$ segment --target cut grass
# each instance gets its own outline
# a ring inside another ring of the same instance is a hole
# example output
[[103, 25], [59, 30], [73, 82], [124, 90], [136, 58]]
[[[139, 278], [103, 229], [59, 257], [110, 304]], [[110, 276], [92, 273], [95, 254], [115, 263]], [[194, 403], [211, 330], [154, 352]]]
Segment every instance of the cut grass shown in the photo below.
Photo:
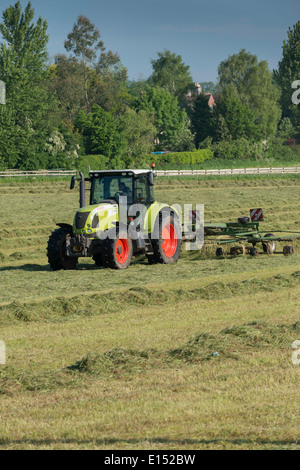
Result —
[[182, 346], [166, 351], [152, 348], [143, 350], [127, 349], [117, 347], [103, 353], [90, 353], [75, 363], [63, 369], [44, 371], [26, 371], [18, 372], [14, 367], [5, 367], [0, 370], [0, 394], [11, 394], [17, 390], [38, 391], [45, 390], [49, 391], [58, 387], [75, 386], [80, 384], [78, 374], [86, 374], [93, 377], [104, 378], [127, 374], [142, 374], [148, 369], [160, 369], [180, 367], [182, 362], [189, 364], [200, 364], [204, 361], [233, 359], [240, 360], [251, 351], [258, 349], [261, 353], [265, 348], [279, 350], [289, 350], [292, 338], [300, 334], [300, 321], [293, 324], [272, 325], [265, 322], [253, 322], [240, 326], [228, 327], [215, 334], [205, 333], [199, 333]]
[[193, 282], [185, 283], [178, 289], [172, 285], [163, 289], [157, 286], [151, 289], [144, 287], [131, 287], [127, 289], [109, 290], [101, 294], [96, 291], [89, 291], [82, 295], [70, 295], [48, 299], [44, 298], [39, 301], [27, 302], [16, 301], [0, 306], [0, 324], [5, 325], [19, 321], [25, 322], [38, 321], [67, 321], [72, 318], [88, 316], [99, 316], [111, 313], [118, 313], [124, 305], [129, 308], [142, 309], [145, 305], [155, 307], [168, 307], [181, 301], [198, 301], [235, 298], [241, 291], [245, 295], [251, 294], [255, 295], [258, 291], [269, 292], [274, 292], [280, 289], [300, 286], [300, 270], [287, 275], [281, 274], [266, 278], [264, 274], [251, 279], [242, 279], [242, 275], [238, 275], [239, 281], [230, 282], [218, 281], [210, 283], [205, 282], [203, 286], [192, 286]]
[[[53, 272], [48, 268], [45, 252], [47, 237], [57, 222], [71, 222], [78, 205], [78, 193], [69, 192], [68, 182], [36, 182], [1, 186], [0, 269], [0, 340], [6, 341], [8, 365], [0, 368], [1, 412], [0, 447], [7, 449], [299, 449], [299, 367], [292, 364], [292, 343], [299, 338], [299, 302], [300, 258], [298, 244], [294, 257], [273, 256], [216, 258], [212, 247], [206, 253], [184, 252], [178, 264], [170, 266], [149, 266], [143, 257], [138, 257], [127, 271], [119, 272], [98, 268], [90, 261], [83, 260], [75, 272]], [[234, 220], [254, 206], [265, 208], [265, 233], [274, 228], [296, 230], [300, 220], [300, 179], [295, 177], [273, 178], [249, 178], [237, 180], [157, 179], [157, 199], [171, 203], [205, 203], [206, 220], [219, 221]]]

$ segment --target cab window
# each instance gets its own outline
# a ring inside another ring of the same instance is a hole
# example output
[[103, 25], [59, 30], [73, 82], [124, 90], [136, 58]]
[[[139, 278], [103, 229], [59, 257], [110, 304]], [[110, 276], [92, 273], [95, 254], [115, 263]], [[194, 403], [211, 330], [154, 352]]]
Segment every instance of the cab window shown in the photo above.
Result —
[[128, 205], [133, 203], [133, 178], [120, 175], [121, 176], [104, 176], [100, 178], [95, 178], [92, 180], [91, 195], [91, 204], [96, 204], [104, 200], [111, 199], [115, 199], [117, 202], [122, 195], [122, 197], [126, 196]]
[[149, 205], [150, 198], [148, 182], [147, 176], [139, 176], [136, 180], [136, 201], [138, 204], [142, 204]]

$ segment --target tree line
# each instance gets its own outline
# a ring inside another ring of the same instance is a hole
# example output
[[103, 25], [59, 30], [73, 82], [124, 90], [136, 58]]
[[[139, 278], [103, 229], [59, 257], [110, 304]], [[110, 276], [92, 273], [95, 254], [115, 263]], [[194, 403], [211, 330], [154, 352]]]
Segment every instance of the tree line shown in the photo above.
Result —
[[34, 20], [34, 10], [30, 2], [23, 10], [19, 1], [3, 11], [0, 31], [2, 38], [0, 45], [0, 79], [6, 84], [6, 105], [0, 105], [0, 169], [75, 168], [88, 155], [94, 155], [98, 165], [107, 168], [141, 166], [145, 164], [145, 156], [154, 151], [186, 152], [204, 148], [212, 150], [216, 158], [290, 158], [292, 150], [287, 144], [295, 143], [300, 136], [300, 107], [292, 103], [292, 83], [300, 79], [300, 21], [290, 28], [283, 44], [282, 58], [277, 69], [271, 72], [266, 61], [259, 61], [257, 57], [244, 49], [221, 62], [218, 69], [218, 82], [202, 82], [202, 91], [196, 90], [189, 66], [184, 63], [181, 56], [168, 50], [158, 52], [157, 57], [151, 60], [152, 74], [147, 80], [129, 81], [127, 70], [118, 54], [106, 49], [99, 30], [87, 17], [80, 15], [65, 40], [65, 54], [56, 54], [53, 63], [49, 63], [47, 48], [49, 38], [47, 20], [40, 18]]

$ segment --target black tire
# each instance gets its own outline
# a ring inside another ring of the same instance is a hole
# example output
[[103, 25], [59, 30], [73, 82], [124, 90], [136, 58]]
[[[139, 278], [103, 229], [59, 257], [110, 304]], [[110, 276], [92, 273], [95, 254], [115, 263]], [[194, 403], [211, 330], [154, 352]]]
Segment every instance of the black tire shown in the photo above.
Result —
[[[262, 242], [263, 250], [264, 253], [268, 253], [268, 244], [270, 244], [272, 253], [275, 253], [276, 251], [277, 245], [276, 240], [272, 240], [268, 243], [269, 242]], [[270, 237], [274, 237], [274, 234], [270, 233], [269, 233], [265, 235], [266, 238]]]
[[150, 264], [160, 263], [163, 264], [169, 264], [176, 263], [180, 257], [181, 253], [182, 240], [181, 237], [181, 229], [177, 217], [169, 213], [161, 213], [157, 219], [156, 226], [152, 235], [151, 240], [154, 253], [153, 255], [148, 255], [147, 257]]
[[251, 248], [249, 253], [250, 253], [251, 256], [255, 257], [259, 255], [258, 249], [254, 247], [252, 248]]
[[285, 246], [283, 249], [283, 254], [286, 256], [292, 255], [294, 254], [294, 250], [293, 246]]
[[218, 247], [216, 251], [216, 256], [219, 257], [223, 257], [224, 255], [224, 251], [222, 247]]
[[59, 228], [54, 231], [49, 238], [47, 250], [48, 261], [51, 267], [54, 271], [61, 270], [75, 270], [79, 258], [74, 257], [70, 257], [66, 255], [66, 241], [67, 237], [71, 235], [69, 229], [65, 228]]
[[158, 262], [154, 256], [155, 255], [146, 255], [148, 262], [150, 265], [157, 264]]
[[250, 218], [248, 217], [240, 217], [239, 219], [238, 217], [238, 222], [241, 226], [242, 225], [246, 224], [250, 222]]
[[100, 267], [103, 266], [103, 262], [102, 255], [100, 253], [96, 253], [98, 254], [93, 255], [93, 259], [96, 265]]
[[118, 230], [115, 238], [107, 238], [103, 241], [102, 248], [102, 256], [103, 265], [108, 268], [115, 269], [127, 269], [132, 261], [133, 251], [133, 246], [131, 238], [125, 230]]

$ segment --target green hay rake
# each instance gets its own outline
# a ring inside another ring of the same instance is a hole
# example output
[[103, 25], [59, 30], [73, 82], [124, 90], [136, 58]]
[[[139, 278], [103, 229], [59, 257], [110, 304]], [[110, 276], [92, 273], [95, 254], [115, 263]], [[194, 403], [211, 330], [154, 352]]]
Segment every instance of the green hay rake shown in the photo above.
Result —
[[[204, 223], [204, 246], [217, 245], [216, 256], [224, 256], [225, 253], [223, 247], [230, 244], [238, 243], [240, 245], [231, 247], [230, 251], [230, 255], [245, 254], [249, 254], [256, 257], [259, 253], [257, 245], [261, 244], [263, 248], [263, 252], [267, 254], [272, 254], [276, 252], [277, 242], [281, 242], [292, 243], [293, 241], [300, 240], [300, 232], [282, 231], [274, 230], [270, 233], [260, 230], [260, 224], [263, 220], [263, 213], [262, 209], [254, 209], [250, 211], [250, 217], [240, 217], [237, 222], [215, 223]], [[293, 245], [287, 245], [283, 247], [283, 253], [285, 256], [294, 254], [294, 249]]]

